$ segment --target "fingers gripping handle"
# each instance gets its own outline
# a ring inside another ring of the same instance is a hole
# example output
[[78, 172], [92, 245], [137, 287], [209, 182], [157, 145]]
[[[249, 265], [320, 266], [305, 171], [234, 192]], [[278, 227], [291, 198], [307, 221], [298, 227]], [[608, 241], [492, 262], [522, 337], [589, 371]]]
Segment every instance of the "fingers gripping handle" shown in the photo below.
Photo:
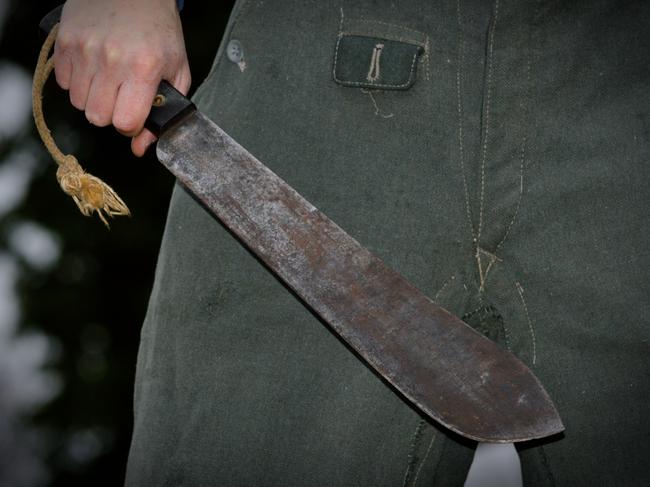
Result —
[[[183, 119], [187, 115], [196, 109], [193, 103], [172, 86], [167, 80], [161, 80], [149, 114], [145, 122], [145, 127], [157, 136], [160, 135], [173, 125]], [[59, 5], [42, 19], [38, 26], [46, 33], [49, 33], [55, 25], [59, 23], [63, 5]]]

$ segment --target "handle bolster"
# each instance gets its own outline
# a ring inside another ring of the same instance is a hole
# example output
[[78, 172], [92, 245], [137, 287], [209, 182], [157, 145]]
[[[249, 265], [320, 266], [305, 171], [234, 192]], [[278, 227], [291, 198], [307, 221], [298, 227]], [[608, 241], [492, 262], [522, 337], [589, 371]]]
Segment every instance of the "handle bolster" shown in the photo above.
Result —
[[152, 107], [149, 115], [145, 122], [145, 127], [158, 136], [160, 135], [170, 127], [184, 118], [188, 114], [196, 109], [193, 103], [179, 92], [169, 83], [163, 80], [159, 86], [156, 98], [161, 103], [155, 103]]

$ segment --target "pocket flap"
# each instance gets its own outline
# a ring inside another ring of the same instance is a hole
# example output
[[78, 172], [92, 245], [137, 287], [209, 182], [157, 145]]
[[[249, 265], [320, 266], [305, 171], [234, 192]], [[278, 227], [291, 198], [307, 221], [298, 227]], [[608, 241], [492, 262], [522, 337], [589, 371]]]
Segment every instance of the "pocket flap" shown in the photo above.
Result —
[[335, 52], [333, 75], [334, 81], [342, 85], [372, 89], [405, 90], [412, 86], [416, 78], [416, 73], [419, 55], [424, 51], [419, 45], [394, 40], [358, 35], [341, 35], [338, 39]]

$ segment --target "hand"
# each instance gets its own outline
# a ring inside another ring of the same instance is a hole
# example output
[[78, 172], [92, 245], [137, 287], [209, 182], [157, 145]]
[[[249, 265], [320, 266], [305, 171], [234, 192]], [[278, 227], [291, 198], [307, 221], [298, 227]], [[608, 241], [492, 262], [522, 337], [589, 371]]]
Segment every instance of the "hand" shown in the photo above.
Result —
[[93, 125], [106, 126], [112, 123], [120, 133], [133, 137], [131, 147], [135, 156], [142, 156], [155, 139], [154, 135], [143, 127], [160, 81], [166, 79], [185, 95], [189, 89], [191, 81], [180, 20], [174, 0], [68, 0], [64, 7], [54, 51], [55, 75], [59, 86], [68, 90], [72, 105], [85, 112], [87, 118]]

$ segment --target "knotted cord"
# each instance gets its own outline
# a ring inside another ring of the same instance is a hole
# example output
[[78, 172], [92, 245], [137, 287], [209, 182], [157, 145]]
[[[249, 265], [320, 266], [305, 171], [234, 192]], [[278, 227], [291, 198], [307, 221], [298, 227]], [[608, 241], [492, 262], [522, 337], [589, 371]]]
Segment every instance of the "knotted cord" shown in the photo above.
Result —
[[41, 49], [34, 76], [32, 95], [34, 119], [40, 136], [48, 151], [58, 165], [56, 176], [59, 184], [65, 193], [71, 196], [83, 215], [90, 216], [95, 212], [106, 226], [109, 226], [106, 216], [110, 217], [123, 215], [130, 216], [130, 211], [126, 205], [113, 189], [100, 179], [84, 171], [75, 156], [71, 154], [64, 154], [56, 144], [44, 119], [42, 104], [44, 86], [54, 67], [53, 57], [48, 57], [57, 35], [58, 29], [58, 23], [50, 32]]

